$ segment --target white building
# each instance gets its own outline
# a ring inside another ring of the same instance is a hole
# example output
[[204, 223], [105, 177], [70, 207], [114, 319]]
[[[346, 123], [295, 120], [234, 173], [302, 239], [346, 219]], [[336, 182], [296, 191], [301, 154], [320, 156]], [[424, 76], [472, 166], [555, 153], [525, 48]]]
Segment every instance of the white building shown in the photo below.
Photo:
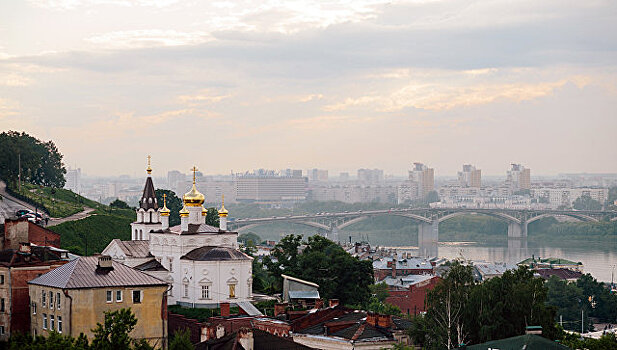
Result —
[[82, 190], [81, 185], [81, 170], [80, 168], [74, 169], [69, 168], [65, 176], [66, 181], [65, 184], [64, 188], [72, 191], [79, 194]]
[[540, 188], [531, 188], [530, 193], [531, 197], [536, 199], [541, 202], [548, 203], [551, 208], [557, 208], [561, 206], [571, 207], [575, 200], [582, 196], [588, 196], [602, 204], [608, 199], [608, 188], [592, 188], [588, 187], [578, 188], [562, 188], [542, 187]]
[[114, 240], [105, 249], [103, 253], [111, 256], [115, 260], [136, 268], [167, 281], [171, 286], [167, 301], [170, 305], [177, 304], [190, 307], [215, 307], [222, 302], [234, 304], [251, 300], [252, 292], [252, 258], [238, 250], [237, 232], [227, 231], [227, 211], [224, 206], [219, 210], [220, 228], [204, 224], [207, 212], [203, 205], [205, 198], [196, 188], [194, 174], [192, 189], [183, 196], [184, 206], [180, 212], [181, 224], [173, 227], [169, 227], [169, 211], [164, 201], [162, 209], [158, 207], [151, 176], [151, 170], [148, 166], [148, 175], [135, 222], [131, 224], [133, 243]]

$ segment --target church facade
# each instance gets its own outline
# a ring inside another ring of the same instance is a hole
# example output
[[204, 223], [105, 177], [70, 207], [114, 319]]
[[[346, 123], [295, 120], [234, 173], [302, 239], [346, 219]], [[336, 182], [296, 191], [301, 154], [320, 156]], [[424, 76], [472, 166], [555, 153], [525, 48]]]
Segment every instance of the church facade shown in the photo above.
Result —
[[103, 251], [115, 260], [136, 268], [159, 278], [165, 276], [164, 280], [169, 283], [168, 304], [189, 307], [216, 307], [222, 302], [233, 304], [252, 300], [252, 262], [253, 258], [238, 250], [237, 232], [227, 231], [227, 220], [228, 212], [224, 206], [218, 211], [220, 227], [209, 226], [205, 222], [207, 212], [203, 205], [205, 199], [204, 195], [198, 192], [195, 185], [195, 167], [192, 189], [183, 196], [183, 208], [179, 212], [181, 221], [180, 225], [169, 227], [169, 210], [164, 199], [162, 208], [158, 205], [151, 176], [151, 169], [148, 165], [145, 187], [136, 212], [136, 221], [131, 224], [131, 241], [113, 240]]

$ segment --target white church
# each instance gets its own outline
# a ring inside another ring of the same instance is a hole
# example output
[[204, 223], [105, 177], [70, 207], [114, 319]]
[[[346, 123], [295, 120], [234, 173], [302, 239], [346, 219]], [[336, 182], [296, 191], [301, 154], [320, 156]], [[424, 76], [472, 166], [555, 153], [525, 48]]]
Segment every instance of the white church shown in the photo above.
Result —
[[151, 176], [152, 170], [148, 163], [146, 183], [139, 203], [136, 221], [130, 225], [132, 238], [129, 242], [115, 239], [103, 250], [102, 254], [111, 256], [114, 260], [135, 268], [168, 282], [171, 288], [168, 294], [168, 305], [178, 304], [186, 307], [215, 308], [221, 303], [229, 303], [233, 305], [247, 304], [252, 298], [252, 258], [239, 250], [237, 241], [238, 233], [227, 230], [227, 219], [228, 213], [223, 204], [218, 213], [221, 227], [213, 227], [205, 223], [207, 210], [202, 206], [206, 198], [195, 187], [195, 173], [197, 169], [193, 167], [193, 185], [191, 190], [182, 197], [184, 205], [180, 213], [181, 225], [169, 227], [169, 219], [170, 211], [166, 206], [165, 198], [161, 209], [157, 201]]

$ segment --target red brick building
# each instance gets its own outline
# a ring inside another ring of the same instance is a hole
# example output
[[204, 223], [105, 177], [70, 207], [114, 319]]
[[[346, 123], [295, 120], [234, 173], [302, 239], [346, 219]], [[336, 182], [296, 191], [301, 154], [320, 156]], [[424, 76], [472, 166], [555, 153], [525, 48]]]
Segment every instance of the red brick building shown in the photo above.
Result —
[[60, 235], [48, 229], [35, 224], [22, 217], [23, 218], [11, 219], [6, 219], [4, 226], [3, 238], [0, 241], [0, 250], [5, 249], [19, 249], [20, 243], [28, 242], [40, 246], [51, 246], [56, 248], [60, 248]]
[[6, 249], [0, 251], [0, 341], [7, 340], [11, 333], [16, 332], [27, 333], [30, 329], [30, 309], [29, 288], [27, 282], [67, 262], [63, 260], [60, 253], [47, 247], [32, 246], [26, 243], [20, 245], [19, 249]]
[[425, 306], [425, 299], [428, 292], [433, 289], [441, 279], [436, 276], [432, 276], [425, 279], [408, 285], [406, 290], [399, 287], [394, 287], [390, 286], [389, 295], [386, 299], [385, 302], [399, 307], [404, 314], [415, 315], [426, 311]]

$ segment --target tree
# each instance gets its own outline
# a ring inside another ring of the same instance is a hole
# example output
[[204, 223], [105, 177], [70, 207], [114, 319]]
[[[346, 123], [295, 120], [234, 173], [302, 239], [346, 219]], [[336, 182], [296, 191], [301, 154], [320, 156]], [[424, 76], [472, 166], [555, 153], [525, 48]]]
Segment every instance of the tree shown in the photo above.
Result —
[[588, 195], [582, 195], [573, 202], [573, 208], [579, 210], [601, 210], [603, 205], [599, 202], [593, 199]]
[[51, 187], [63, 187], [65, 183], [64, 177], [66, 170], [62, 162], [63, 156], [52, 141], [43, 142], [23, 132], [9, 131], [0, 134], [0, 172], [0, 177], [8, 182], [12, 187], [16, 187], [21, 165], [21, 170], [22, 180], [33, 184]]
[[240, 234], [237, 240], [242, 243], [246, 245], [252, 244], [253, 245], [258, 245], [261, 241], [261, 237], [253, 232], [249, 232], [249, 233]]
[[112, 202], [111, 202], [109, 206], [113, 208], [124, 209], [130, 209], [129, 205], [125, 202], [120, 200], [121, 199], [117, 199]]
[[218, 210], [212, 207], [207, 209], [206, 222], [206, 224], [211, 226], [218, 227], [219, 227], [219, 221]]
[[122, 309], [115, 311], [105, 311], [105, 319], [103, 324], [97, 323], [96, 328], [92, 330], [94, 334], [91, 347], [94, 350], [106, 350], [129, 349], [132, 341], [129, 335], [137, 323], [137, 319], [130, 309]]
[[169, 346], [169, 350], [194, 350], [194, 347], [190, 339], [190, 333], [189, 329], [183, 329], [176, 332], [170, 342]]
[[[325, 299], [337, 298], [344, 304], [365, 305], [371, 296], [369, 288], [373, 280], [373, 270], [371, 261], [361, 261], [351, 256], [335, 243], [321, 236], [316, 235], [309, 237], [306, 241], [302, 241], [302, 236], [296, 235], [287, 235], [274, 248], [270, 256], [264, 258], [264, 264], [277, 283], [276, 287], [279, 291], [282, 281], [281, 274], [289, 275], [319, 284], [320, 293]], [[306, 245], [301, 253], [299, 249], [302, 244]]]
[[175, 192], [169, 190], [159, 189], [155, 189], [155, 194], [158, 202], [161, 206], [163, 203], [163, 194], [167, 195], [166, 196], [166, 206], [170, 211], [169, 222], [169, 226], [175, 226], [180, 224], [179, 211], [183, 208], [183, 203], [181, 199], [176, 196]]

